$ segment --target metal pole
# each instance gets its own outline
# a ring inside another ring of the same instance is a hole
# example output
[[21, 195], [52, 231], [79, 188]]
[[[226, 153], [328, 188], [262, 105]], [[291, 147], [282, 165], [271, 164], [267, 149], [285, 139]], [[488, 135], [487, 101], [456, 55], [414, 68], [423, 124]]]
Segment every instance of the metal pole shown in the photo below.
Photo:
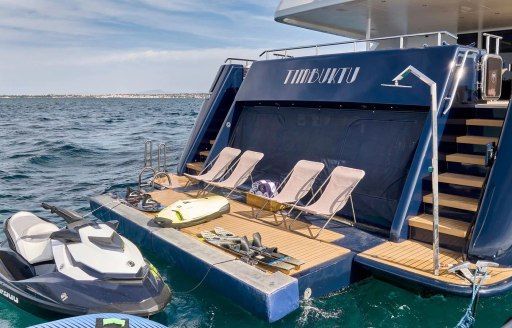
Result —
[[[366, 38], [367, 40], [371, 38], [371, 14], [372, 16], [371, 10], [371, 6], [370, 9], [369, 15], [367, 19], [367, 23]], [[370, 49], [370, 43], [368, 40], [366, 43], [366, 51], [369, 51]]]
[[431, 98], [432, 131], [432, 179], [433, 201], [433, 253], [434, 275], [439, 275], [440, 264], [439, 263], [439, 201], [438, 178], [438, 140], [437, 117], [438, 113], [437, 104], [437, 87], [436, 83], [430, 84]]
[[404, 77], [411, 73], [417, 77], [430, 87], [431, 99], [431, 107], [432, 139], [432, 162], [431, 166], [432, 170], [433, 210], [433, 257], [434, 275], [439, 275], [440, 264], [439, 261], [439, 202], [438, 179], [438, 135], [437, 118], [438, 114], [437, 93], [437, 84], [431, 79], [411, 65], [410, 65], [392, 80], [395, 84], [394, 86], [400, 86], [399, 83]]

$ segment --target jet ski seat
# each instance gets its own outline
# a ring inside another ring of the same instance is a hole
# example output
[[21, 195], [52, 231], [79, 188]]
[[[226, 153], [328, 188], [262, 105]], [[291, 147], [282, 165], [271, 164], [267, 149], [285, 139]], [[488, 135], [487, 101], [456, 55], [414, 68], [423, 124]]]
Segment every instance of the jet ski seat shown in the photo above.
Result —
[[6, 233], [9, 239], [11, 247], [15, 251], [19, 253], [25, 260], [32, 264], [53, 260], [53, 256], [50, 237], [51, 233], [60, 230], [55, 224], [45, 221], [33, 214], [28, 212], [19, 212], [9, 218], [6, 224]]

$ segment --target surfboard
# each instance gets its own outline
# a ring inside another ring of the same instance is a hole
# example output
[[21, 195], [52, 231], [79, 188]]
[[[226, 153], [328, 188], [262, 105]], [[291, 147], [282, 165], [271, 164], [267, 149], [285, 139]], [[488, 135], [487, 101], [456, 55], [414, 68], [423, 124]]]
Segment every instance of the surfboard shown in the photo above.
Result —
[[161, 210], [154, 218], [155, 223], [162, 227], [181, 228], [203, 223], [214, 219], [230, 212], [230, 206], [229, 201], [224, 197], [216, 195], [202, 198], [183, 200], [178, 201]]

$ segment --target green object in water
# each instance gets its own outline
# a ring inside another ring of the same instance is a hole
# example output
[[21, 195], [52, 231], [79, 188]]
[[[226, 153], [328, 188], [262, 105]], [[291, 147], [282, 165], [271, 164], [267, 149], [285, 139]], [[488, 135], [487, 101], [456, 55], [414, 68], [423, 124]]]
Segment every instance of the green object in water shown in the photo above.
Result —
[[128, 328], [128, 324], [127, 326], [128, 321], [124, 319], [114, 318], [104, 318], [106, 319], [101, 319], [101, 323], [103, 327], [110, 327], [114, 326], [124, 328]]

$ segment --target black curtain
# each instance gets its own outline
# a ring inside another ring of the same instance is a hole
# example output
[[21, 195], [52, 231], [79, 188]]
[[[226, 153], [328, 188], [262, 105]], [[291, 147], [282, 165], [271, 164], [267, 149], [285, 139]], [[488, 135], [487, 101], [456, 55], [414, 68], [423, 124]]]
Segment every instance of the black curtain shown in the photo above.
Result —
[[[341, 165], [365, 170], [366, 175], [353, 193], [354, 204], [358, 221], [382, 228], [390, 227], [427, 113], [415, 111], [398, 111], [314, 108], [248, 106], [243, 108], [232, 139], [232, 146], [244, 150], [253, 150], [266, 154], [255, 170], [253, 176], [255, 180], [266, 179], [281, 181], [299, 160], [304, 159], [323, 162], [327, 166], [317, 179], [315, 189], [325, 180], [334, 167]], [[339, 213], [346, 217], [353, 217], [349, 204]]]

